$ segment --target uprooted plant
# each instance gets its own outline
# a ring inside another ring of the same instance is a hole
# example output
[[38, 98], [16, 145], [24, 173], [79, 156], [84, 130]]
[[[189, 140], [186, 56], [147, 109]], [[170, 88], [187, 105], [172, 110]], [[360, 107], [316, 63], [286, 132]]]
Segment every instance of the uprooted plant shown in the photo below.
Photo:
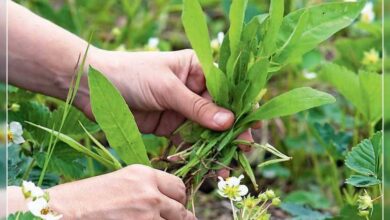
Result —
[[[269, 13], [256, 16], [246, 23], [244, 21], [247, 0], [233, 0], [230, 10], [230, 27], [220, 49], [218, 65], [213, 58], [206, 20], [198, 0], [184, 0], [182, 21], [188, 38], [200, 61], [206, 80], [206, 86], [215, 103], [232, 111], [235, 115], [234, 125], [227, 131], [217, 132], [204, 128], [194, 122], [188, 121], [176, 131], [190, 147], [184, 149], [179, 146], [170, 157], [180, 158], [183, 165], [178, 167], [176, 164], [168, 169], [184, 180], [191, 195], [193, 195], [211, 171], [227, 167], [234, 159], [243, 168], [256, 189], [257, 187], [255, 178], [247, 157], [237, 148], [237, 144], [245, 144], [268, 151], [278, 158], [263, 162], [259, 166], [291, 159], [269, 144], [250, 143], [243, 140], [237, 140], [238, 135], [249, 128], [254, 122], [289, 115], [318, 106], [334, 102], [334, 98], [329, 94], [307, 87], [293, 89], [268, 101], [262, 99], [266, 92], [267, 82], [284, 66], [309, 51], [341, 29], [351, 24], [363, 7], [365, 2], [338, 2], [322, 4], [298, 10], [284, 16], [284, 0], [271, 0]], [[133, 117], [119, 91], [97, 70], [90, 68], [89, 75], [89, 84], [92, 110], [96, 120], [105, 134], [110, 145], [125, 164], [138, 164], [151, 165], [146, 152], [144, 144]], [[73, 148], [93, 158], [112, 171], [123, 166], [112, 154], [90, 134], [88, 135], [97, 147], [90, 149], [85, 147], [70, 137], [48, 128], [34, 125], [47, 131]]]

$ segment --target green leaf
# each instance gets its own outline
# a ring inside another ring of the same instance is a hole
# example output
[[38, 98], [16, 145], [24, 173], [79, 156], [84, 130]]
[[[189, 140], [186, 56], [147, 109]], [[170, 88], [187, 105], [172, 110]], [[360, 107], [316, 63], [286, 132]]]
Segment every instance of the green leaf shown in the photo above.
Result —
[[[380, 184], [381, 180], [379, 179], [381, 175], [381, 169], [382, 141], [382, 132], [378, 132], [369, 139], [365, 139], [358, 144], [357, 146], [353, 147], [351, 151], [347, 154], [345, 162], [346, 166], [360, 175], [354, 175], [350, 177], [346, 182], [357, 187], [361, 187], [363, 185], [369, 185]], [[374, 177], [377, 181], [373, 180]], [[369, 178], [363, 178], [364, 176]]]
[[192, 46], [195, 51], [200, 62], [207, 81], [210, 71], [211, 65], [213, 65], [213, 61], [212, 52], [210, 44], [209, 32], [208, 31], [206, 19], [200, 4], [198, 0], [183, 0], [183, 6], [182, 21], [187, 36]]
[[230, 51], [230, 57], [229, 57], [226, 70], [229, 82], [233, 82], [234, 78], [235, 64], [239, 56], [239, 48], [241, 40], [241, 37], [244, 25], [244, 21], [245, 13], [248, 2], [248, 0], [234, 0], [231, 5], [229, 15], [230, 22], [230, 26], [228, 34], [229, 35]]
[[280, 207], [281, 207], [281, 209], [285, 211], [294, 217], [293, 219], [296, 220], [324, 220], [329, 218], [330, 216], [331, 218], [330, 214], [326, 213], [322, 213], [309, 208], [302, 206], [304, 205], [299, 205], [291, 203], [282, 203]]
[[262, 54], [268, 57], [269, 56], [275, 51], [276, 40], [280, 29], [282, 24], [284, 12], [284, 0], [271, 0], [267, 30], [266, 34], [264, 38], [263, 45], [264, 50], [263, 50]]
[[374, 124], [381, 119], [382, 115], [382, 76], [379, 74], [371, 72], [365, 72], [363, 71], [359, 73], [360, 88], [362, 93], [362, 97], [365, 105], [367, 118]]
[[371, 72], [360, 72], [358, 75], [354, 73], [346, 68], [335, 64], [326, 64], [320, 72], [320, 77], [331, 84], [344, 96], [355, 106], [360, 113], [362, 113], [366, 120], [374, 124], [381, 118], [382, 102], [381, 103], [382, 95], [381, 88], [382, 78], [379, 74]]
[[119, 157], [127, 164], [139, 164], [150, 165], [150, 164], [142, 138], [137, 126], [134, 118], [126, 102], [123, 98], [120, 93], [110, 81], [101, 73], [91, 67], [88, 76], [92, 111], [96, 120], [104, 132], [111, 147], [117, 152]]
[[16, 213], [8, 215], [7, 220], [40, 220], [40, 218], [36, 217], [30, 212], [16, 212]]
[[[238, 50], [239, 45], [241, 40], [241, 35], [243, 28], [244, 23], [245, 11], [247, 6], [248, 0], [233, 0], [230, 9], [229, 17], [230, 21], [230, 28], [228, 34], [229, 34], [230, 48], [231, 54], [236, 55]], [[233, 61], [235, 58], [237, 57], [233, 57]]]
[[208, 91], [213, 98], [215, 102], [221, 106], [226, 107], [228, 107], [229, 97], [229, 92], [228, 81], [226, 77], [222, 71], [220, 69], [213, 65], [211, 68], [210, 74], [208, 78], [207, 80], [206, 78], [206, 84]]
[[335, 102], [334, 97], [326, 93], [307, 87], [303, 87], [301, 88], [297, 88], [276, 97], [267, 102], [256, 110], [247, 116], [240, 124], [245, 124], [260, 120], [270, 119], [294, 114], [298, 112], [302, 111], [319, 106]]
[[307, 23], [304, 28], [298, 42], [294, 47], [293, 57], [300, 56], [316, 47], [320, 43], [327, 39], [340, 30], [350, 25], [359, 14], [365, 4], [365, 1], [360, 1], [358, 2], [340, 2], [326, 3], [295, 11], [287, 15], [283, 20], [277, 40], [277, 44], [279, 48], [286, 43], [294, 32], [302, 16], [302, 14], [306, 12], [308, 14]]
[[258, 190], [258, 184], [257, 184], [255, 176], [248, 160], [244, 153], [242, 151], [238, 151], [237, 153], [238, 161], [240, 165], [244, 170], [246, 174], [247, 174], [256, 190]]
[[313, 208], [318, 209], [328, 209], [330, 206], [330, 202], [326, 197], [321, 194], [321, 192], [313, 191], [308, 191], [299, 190], [289, 193], [283, 200], [283, 202], [292, 203], [300, 205], [308, 205]]
[[357, 175], [351, 175], [346, 181], [346, 183], [352, 185], [356, 187], [367, 187], [375, 185], [381, 184], [381, 180], [378, 179], [374, 177], [369, 176]]
[[[59, 154], [53, 154], [50, 159], [47, 169], [48, 172], [53, 172], [59, 175], [63, 176], [68, 180], [74, 180], [81, 179], [83, 176], [85, 168], [83, 164], [79, 161], [71, 159], [64, 159], [63, 155]], [[34, 158], [35, 158], [38, 165], [42, 168], [44, 165], [47, 154], [46, 152], [39, 152], [36, 154], [34, 154]]]
[[61, 141], [65, 143], [69, 146], [75, 150], [88, 156], [94, 159], [103, 165], [110, 169], [116, 170], [115, 169], [115, 167], [110, 160], [110, 158], [104, 158], [100, 155], [99, 155], [82, 145], [78, 142], [72, 138], [66, 135], [53, 130], [36, 124], [29, 122], [25, 122], [31, 125], [41, 129], [55, 136]]
[[309, 15], [306, 11], [301, 14], [301, 15], [296, 26], [291, 34], [288, 38], [286, 42], [278, 49], [278, 53], [279, 53], [275, 59], [274, 60], [278, 63], [283, 63], [287, 60], [288, 60], [291, 55], [293, 55], [294, 50], [300, 42], [300, 38], [308, 22], [308, 16]]
[[251, 103], [252, 105], [255, 100], [255, 99], [259, 94], [261, 90], [265, 87], [267, 81], [268, 71], [268, 65], [269, 63], [267, 59], [260, 59], [252, 65], [248, 72], [248, 75], [249, 87], [244, 98], [244, 103], [250, 104]]

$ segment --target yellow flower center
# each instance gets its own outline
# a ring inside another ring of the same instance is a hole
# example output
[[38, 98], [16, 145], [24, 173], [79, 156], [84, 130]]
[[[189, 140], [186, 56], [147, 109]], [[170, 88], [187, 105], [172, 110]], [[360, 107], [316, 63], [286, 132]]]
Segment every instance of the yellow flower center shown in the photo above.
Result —
[[228, 198], [233, 199], [239, 196], [240, 196], [239, 193], [239, 187], [237, 186], [226, 186], [223, 190], [223, 192]]
[[42, 208], [41, 213], [42, 215], [46, 215], [49, 214], [50, 211], [48, 207], [43, 209]]
[[245, 199], [244, 202], [244, 206], [249, 209], [251, 209], [255, 207], [256, 205], [256, 200], [252, 198], [249, 197]]
[[378, 52], [375, 50], [373, 49], [368, 52], [365, 52], [364, 55], [363, 62], [361, 62], [365, 65], [369, 65], [376, 64], [379, 60], [380, 59], [379, 56]]
[[8, 141], [11, 141], [9, 142], [13, 141], [13, 134], [10, 130], [9, 128], [7, 132]]

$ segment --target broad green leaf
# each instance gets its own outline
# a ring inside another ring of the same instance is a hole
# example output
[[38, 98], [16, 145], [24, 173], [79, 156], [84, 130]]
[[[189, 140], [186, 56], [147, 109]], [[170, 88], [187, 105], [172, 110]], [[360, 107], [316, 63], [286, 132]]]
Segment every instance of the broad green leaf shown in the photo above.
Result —
[[285, 197], [283, 198], [283, 202], [292, 203], [299, 205], [308, 205], [312, 208], [319, 209], [328, 209], [330, 206], [330, 202], [327, 197], [323, 196], [321, 192], [317, 191], [308, 191], [298, 190], [290, 193]]
[[195, 51], [203, 69], [207, 81], [210, 71], [211, 65], [213, 65], [213, 61], [212, 52], [210, 44], [209, 32], [208, 31], [206, 19], [200, 4], [198, 0], [183, 0], [183, 6], [182, 21], [187, 36], [192, 46]]
[[8, 111], [8, 119], [10, 122], [17, 121], [21, 123], [25, 131], [29, 133], [34, 141], [41, 146], [46, 146], [48, 142], [48, 137], [46, 132], [27, 123], [24, 121], [28, 121], [45, 126], [49, 126], [49, 122], [52, 115], [48, 107], [41, 103], [34, 101], [23, 102], [19, 103], [20, 107], [20, 110], [16, 112]]
[[320, 72], [320, 77], [324, 80], [330, 83], [344, 96], [361, 111], [364, 113], [365, 105], [364, 101], [362, 99], [359, 80], [356, 74], [346, 68], [342, 66], [336, 64], [330, 63], [323, 66], [323, 68]]
[[240, 165], [244, 170], [246, 174], [247, 174], [256, 190], [258, 189], [258, 184], [257, 184], [255, 176], [248, 160], [244, 153], [242, 151], [238, 151], [237, 153], [238, 161]]
[[276, 97], [267, 102], [261, 106], [255, 111], [247, 116], [240, 124], [246, 124], [254, 121], [270, 119], [294, 114], [308, 109], [327, 104], [335, 102], [334, 97], [326, 93], [307, 87], [303, 87], [301, 88], [297, 88]]
[[[362, 177], [358, 177], [355, 175], [351, 176], [346, 182], [355, 186], [359, 187], [365, 183], [369, 184], [369, 183], [373, 184], [374, 182], [372, 178], [378, 179], [377, 183], [380, 183], [381, 169], [382, 141], [381, 143], [382, 136], [382, 132], [378, 132], [369, 139], [365, 139], [358, 144], [357, 146], [353, 147], [351, 151], [347, 154], [345, 162], [346, 166], [357, 173], [361, 176], [370, 177], [370, 178], [363, 179]], [[368, 180], [370, 182], [364, 182]], [[360, 185], [354, 185], [355, 183]]]
[[284, 63], [292, 55], [294, 50], [300, 42], [300, 38], [308, 22], [308, 16], [309, 15], [306, 11], [301, 14], [301, 15], [296, 26], [291, 34], [285, 43], [278, 49], [276, 58], [274, 60], [278, 63]]
[[240, 48], [241, 37], [244, 25], [244, 21], [245, 13], [248, 1], [249, 0], [234, 0], [231, 5], [229, 15], [230, 22], [230, 26], [228, 34], [229, 34], [230, 52], [230, 56], [228, 60], [226, 71], [228, 80], [231, 82], [234, 82], [234, 74], [236, 67], [237, 62], [238, 64], [238, 59], [242, 51]]
[[381, 184], [381, 180], [380, 180], [376, 178], [371, 176], [355, 175], [351, 175], [346, 181], [346, 183], [352, 185], [356, 187], [367, 187], [375, 185]]
[[382, 95], [381, 88], [382, 82], [382, 78], [380, 74], [369, 72], [360, 72], [358, 75], [349, 70], [344, 67], [340, 66], [336, 64], [327, 64], [320, 72], [321, 78], [326, 81], [333, 85], [338, 91], [350, 101], [365, 118], [367, 120], [374, 124], [381, 118], [382, 101], [381, 103]]
[[284, 0], [271, 0], [267, 30], [266, 34], [264, 38], [263, 45], [264, 50], [263, 50], [262, 54], [266, 56], [270, 56], [274, 52], [276, 44], [276, 40], [280, 29], [282, 24], [284, 12]]
[[379, 74], [371, 72], [359, 72], [360, 89], [362, 92], [364, 103], [366, 108], [367, 116], [370, 122], [375, 123], [381, 119], [382, 115], [382, 76]]
[[[67, 160], [61, 157], [62, 155], [53, 154], [50, 159], [47, 169], [48, 172], [53, 172], [59, 175], [63, 176], [68, 180], [75, 180], [83, 178], [85, 167], [80, 161], [74, 160]], [[39, 152], [36, 154], [34, 154], [34, 158], [35, 158], [38, 165], [42, 168], [44, 165], [47, 154], [46, 152]]]
[[386, 73], [388, 74], [384, 74], [383, 78], [384, 82], [383, 83], [384, 86], [383, 91], [384, 101], [383, 105], [384, 113], [384, 119], [386, 123], [389, 123], [390, 121], [390, 113], [389, 115], [390, 109], [390, 99], [389, 101], [390, 93], [390, 74]]
[[[237, 55], [237, 53], [241, 39], [241, 35], [243, 28], [244, 23], [245, 11], [247, 6], [248, 0], [233, 0], [230, 9], [229, 17], [230, 21], [230, 28], [228, 34], [229, 34], [230, 50], [232, 55], [235, 56]], [[233, 57], [233, 61], [236, 57]]]
[[269, 63], [267, 59], [260, 59], [252, 65], [248, 72], [248, 75], [249, 87], [244, 98], [244, 103], [248, 103], [247, 104], [251, 103], [252, 104], [257, 96], [258, 96], [260, 92], [265, 86], [267, 81], [268, 71], [268, 65]]
[[[70, 107], [68, 112], [67, 117], [62, 127], [61, 132], [62, 133], [73, 136], [77, 136], [84, 135], [84, 131], [80, 125], [79, 122], [81, 122], [88, 131], [88, 132], [93, 133], [99, 131], [99, 126], [95, 123], [91, 121], [80, 111], [74, 107]], [[53, 122], [60, 122], [64, 113], [64, 105], [62, 105], [54, 111], [52, 113], [52, 118], [51, 123], [46, 127], [51, 127], [53, 126]]]
[[88, 76], [92, 111], [96, 120], [104, 132], [111, 147], [117, 152], [119, 157], [127, 164], [139, 164], [150, 165], [150, 164], [142, 138], [137, 126], [134, 118], [126, 102], [123, 98], [120, 93], [110, 81], [101, 73], [91, 67]]
[[294, 217], [293, 219], [296, 220], [324, 220], [329, 218], [332, 216], [328, 213], [322, 213], [309, 208], [302, 205], [298, 205], [293, 203], [288, 202], [284, 202], [280, 205], [281, 209], [285, 211]]
[[226, 107], [228, 107], [229, 97], [229, 90], [228, 81], [225, 75], [220, 69], [213, 65], [212, 65], [209, 76], [206, 80], [206, 84], [208, 91], [212, 97], [213, 97], [215, 102], [221, 106]]
[[231, 54], [230, 48], [230, 44], [229, 37], [227, 34], [224, 38], [223, 42], [220, 49], [219, 61], [218, 66], [221, 70], [222, 72], [226, 73], [227, 69], [226, 71], [228, 60]]
[[287, 15], [283, 20], [277, 40], [278, 49], [285, 44], [293, 33], [303, 13], [308, 13], [308, 21], [297, 44], [293, 52], [294, 56], [300, 56], [316, 47], [320, 43], [327, 39], [340, 30], [350, 25], [359, 14], [365, 4], [365, 1], [359, 1], [357, 2], [340, 2], [326, 3], [295, 11]]

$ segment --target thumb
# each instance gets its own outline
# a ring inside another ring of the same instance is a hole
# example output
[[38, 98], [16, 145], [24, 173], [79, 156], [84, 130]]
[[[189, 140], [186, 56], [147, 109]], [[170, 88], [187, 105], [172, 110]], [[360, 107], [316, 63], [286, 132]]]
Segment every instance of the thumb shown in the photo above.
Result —
[[234, 114], [230, 111], [226, 109], [220, 107], [213, 103], [212, 101], [198, 95], [189, 90], [185, 85], [181, 83], [177, 85], [176, 90], [172, 95], [173, 95], [170, 106], [173, 110], [177, 111], [183, 115], [187, 118], [198, 123], [203, 126], [213, 130], [220, 131], [226, 130], [232, 126], [234, 121]]

